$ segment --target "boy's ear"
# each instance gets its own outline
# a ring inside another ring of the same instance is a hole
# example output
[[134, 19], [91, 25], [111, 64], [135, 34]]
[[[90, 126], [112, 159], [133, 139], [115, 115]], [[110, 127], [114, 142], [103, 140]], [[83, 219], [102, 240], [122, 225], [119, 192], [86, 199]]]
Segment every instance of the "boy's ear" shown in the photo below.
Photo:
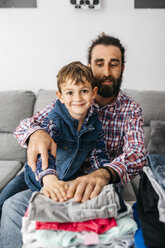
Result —
[[92, 99], [93, 98], [94, 100], [97, 94], [98, 88], [98, 87], [94, 87], [92, 91], [93, 95]]
[[60, 103], [65, 103], [63, 101], [63, 97], [62, 93], [61, 93], [58, 91], [56, 91], [56, 94], [57, 98], [62, 102]]

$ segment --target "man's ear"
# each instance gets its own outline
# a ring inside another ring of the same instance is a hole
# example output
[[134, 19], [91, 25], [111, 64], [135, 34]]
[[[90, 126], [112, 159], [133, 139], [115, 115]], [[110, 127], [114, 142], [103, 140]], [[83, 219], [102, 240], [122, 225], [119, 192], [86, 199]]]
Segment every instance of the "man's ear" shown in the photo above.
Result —
[[63, 97], [62, 93], [61, 93], [58, 91], [56, 91], [56, 94], [57, 98], [62, 102], [60, 103], [65, 103], [63, 101]]
[[86, 65], [89, 67], [91, 67], [91, 64], [89, 63]]
[[124, 71], [125, 67], [124, 63], [122, 67], [122, 73]]
[[93, 95], [92, 97], [94, 100], [97, 94], [98, 88], [99, 87], [94, 87], [92, 91]]

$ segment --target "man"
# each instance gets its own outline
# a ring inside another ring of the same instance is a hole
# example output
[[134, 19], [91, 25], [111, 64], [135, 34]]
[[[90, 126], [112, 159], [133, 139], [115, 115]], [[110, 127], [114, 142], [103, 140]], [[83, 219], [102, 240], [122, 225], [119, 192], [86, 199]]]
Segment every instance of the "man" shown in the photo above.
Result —
[[[146, 165], [146, 152], [144, 147], [143, 126], [142, 114], [140, 106], [131, 99], [120, 92], [122, 77], [125, 65], [125, 50], [119, 40], [113, 37], [103, 34], [94, 41], [89, 49], [88, 60], [88, 66], [90, 66], [97, 83], [98, 91], [94, 105], [98, 112], [105, 134], [105, 143], [110, 156], [110, 161], [108, 170], [100, 169], [86, 175], [76, 178], [69, 187], [67, 194], [68, 199], [74, 197], [74, 201], [85, 201], [96, 196], [107, 183], [107, 178], [109, 178], [109, 183], [119, 183], [124, 184], [133, 179], [141, 168]], [[40, 128], [39, 123], [48, 113], [53, 107], [56, 102], [52, 102], [47, 108], [30, 119], [22, 122], [20, 126], [16, 129], [15, 134], [18, 141], [22, 146], [27, 147], [28, 143], [28, 163], [35, 172], [37, 155], [41, 154], [43, 164], [43, 168], [47, 168], [48, 164], [48, 149], [55, 157], [56, 153], [56, 146], [53, 140], [45, 131]], [[13, 196], [6, 201], [3, 207], [1, 224], [2, 242], [1, 248], [6, 247], [21, 247], [21, 236], [20, 232], [21, 224], [21, 219], [25, 212], [32, 193], [29, 189]], [[6, 242], [3, 237], [6, 232], [8, 239]]]

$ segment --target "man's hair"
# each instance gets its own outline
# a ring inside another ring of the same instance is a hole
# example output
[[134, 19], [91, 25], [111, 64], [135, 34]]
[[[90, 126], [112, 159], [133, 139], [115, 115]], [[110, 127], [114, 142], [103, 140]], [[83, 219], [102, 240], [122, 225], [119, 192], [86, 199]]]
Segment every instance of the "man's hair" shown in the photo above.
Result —
[[121, 52], [121, 55], [122, 65], [126, 64], [125, 63], [125, 49], [121, 43], [120, 40], [114, 37], [106, 35], [105, 33], [101, 33], [95, 40], [93, 40], [91, 45], [88, 50], [88, 63], [91, 63], [92, 52], [93, 48], [97, 45], [101, 45], [108, 46], [110, 45], [115, 46], [119, 48]]
[[92, 72], [90, 68], [84, 65], [79, 61], [75, 61], [68, 64], [61, 68], [57, 75], [57, 85], [60, 92], [61, 92], [61, 85], [66, 83], [69, 79], [72, 81], [74, 81], [74, 84], [79, 84], [80, 82], [84, 84], [85, 82], [83, 81], [87, 80], [90, 84], [91, 83], [92, 88], [96, 87], [95, 86], [95, 80], [93, 76]]

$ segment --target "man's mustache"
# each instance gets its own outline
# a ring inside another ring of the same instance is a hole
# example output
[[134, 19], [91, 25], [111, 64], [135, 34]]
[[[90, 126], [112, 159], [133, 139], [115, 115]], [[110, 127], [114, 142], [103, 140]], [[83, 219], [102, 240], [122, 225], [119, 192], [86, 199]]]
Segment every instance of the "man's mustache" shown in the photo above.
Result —
[[96, 79], [98, 83], [102, 83], [106, 81], [114, 81], [115, 80], [114, 77], [110, 76], [109, 77], [99, 78]]

